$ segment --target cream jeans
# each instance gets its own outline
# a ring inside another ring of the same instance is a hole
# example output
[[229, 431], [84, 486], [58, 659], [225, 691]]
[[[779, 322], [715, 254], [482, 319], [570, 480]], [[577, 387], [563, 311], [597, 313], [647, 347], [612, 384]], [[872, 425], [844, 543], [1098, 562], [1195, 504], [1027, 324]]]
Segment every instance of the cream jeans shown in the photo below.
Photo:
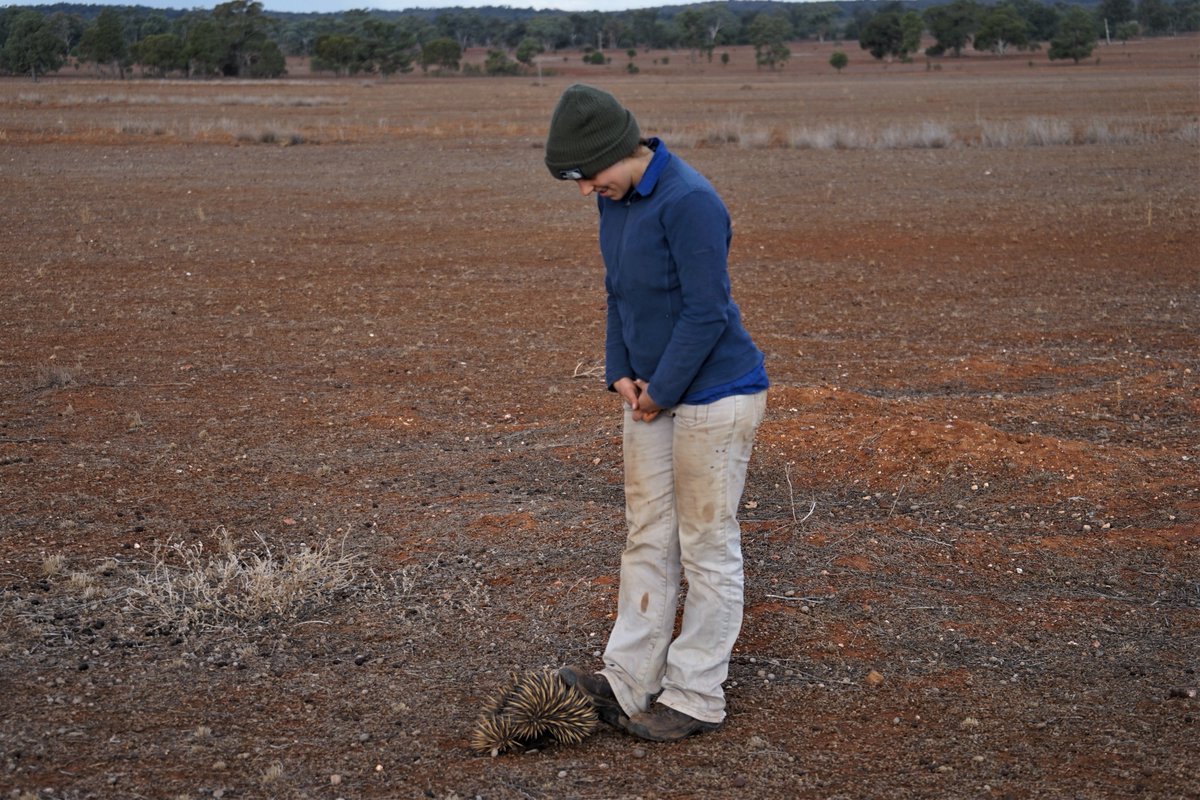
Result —
[[[631, 409], [625, 409], [623, 444], [628, 535], [622, 556], [617, 618], [607, 644], [603, 671], [623, 709], [630, 715], [646, 710], [654, 700], [701, 720], [721, 723], [726, 713], [722, 685], [728, 675], [729, 659], [743, 619], [743, 573], [738, 510], [756, 429], [764, 417], [767, 391], [752, 395], [736, 395], [705, 405], [679, 405], [648, 423], [633, 421]], [[680, 632], [673, 640], [681, 573], [688, 581]]]

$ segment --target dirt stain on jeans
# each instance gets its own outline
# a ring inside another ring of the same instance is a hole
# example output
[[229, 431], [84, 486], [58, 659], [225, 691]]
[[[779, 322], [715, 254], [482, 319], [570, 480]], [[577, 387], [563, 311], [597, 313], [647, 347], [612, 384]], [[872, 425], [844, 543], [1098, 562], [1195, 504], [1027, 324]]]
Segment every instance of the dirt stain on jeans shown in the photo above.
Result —
[[648, 608], [650, 597], [648, 591], [642, 595], [640, 606], [640, 609], [642, 613], [646, 612]]

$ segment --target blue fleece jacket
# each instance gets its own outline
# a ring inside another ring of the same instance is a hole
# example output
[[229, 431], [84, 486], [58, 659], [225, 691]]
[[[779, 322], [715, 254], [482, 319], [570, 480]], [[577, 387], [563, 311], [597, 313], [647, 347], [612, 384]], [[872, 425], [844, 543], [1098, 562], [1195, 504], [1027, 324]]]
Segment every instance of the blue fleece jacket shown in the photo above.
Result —
[[759, 374], [764, 388], [763, 356], [742, 325], [740, 311], [732, 299], [727, 262], [731, 237], [731, 218], [716, 191], [706, 179], [658, 140], [652, 139], [653, 157], [637, 186], [618, 202], [599, 196], [600, 246], [605, 264], [608, 301], [606, 348], [606, 379], [610, 387], [622, 377], [647, 380], [651, 397], [664, 409], [718, 386], [734, 384], [748, 375]]

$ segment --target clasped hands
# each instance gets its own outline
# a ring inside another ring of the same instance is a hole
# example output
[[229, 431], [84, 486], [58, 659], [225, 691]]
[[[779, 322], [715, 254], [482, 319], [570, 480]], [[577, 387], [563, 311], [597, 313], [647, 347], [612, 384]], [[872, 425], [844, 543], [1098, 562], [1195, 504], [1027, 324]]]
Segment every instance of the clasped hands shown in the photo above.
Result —
[[664, 409], [655, 402], [647, 390], [649, 383], [640, 379], [636, 380], [626, 377], [618, 380], [613, 384], [613, 388], [631, 408], [634, 421], [649, 422], [653, 421]]

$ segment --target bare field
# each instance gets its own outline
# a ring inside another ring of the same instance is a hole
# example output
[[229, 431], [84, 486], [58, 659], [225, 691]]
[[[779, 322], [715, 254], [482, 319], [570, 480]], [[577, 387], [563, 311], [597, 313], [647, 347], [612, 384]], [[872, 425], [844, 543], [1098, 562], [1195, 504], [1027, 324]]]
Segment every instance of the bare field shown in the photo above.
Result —
[[[0, 793], [16, 798], [1033, 798], [1182, 798], [1200, 794], [1194, 752], [1200, 729], [1200, 393], [1200, 38], [1106, 46], [1083, 65], [1048, 63], [1043, 53], [882, 65], [856, 50], [842, 75], [827, 66], [833, 44], [799, 44], [783, 72], [757, 72], [743, 49], [723, 68], [676, 53], [637, 55], [640, 74], [567, 62], [536, 79], [325, 80], [301, 72], [278, 82], [101, 81], [74, 74], [0, 85]], [[488, 759], [470, 752], [466, 737], [482, 701], [512, 671], [597, 661], [614, 612], [623, 525], [618, 408], [600, 382], [604, 301], [593, 206], [542, 167], [542, 134], [560, 90], [579, 78], [605, 85], [717, 185], [735, 217], [734, 289], [775, 382], [743, 502], [748, 608], [728, 687], [731, 717], [721, 730], [674, 746], [648, 746], [606, 729], [578, 745]]]

